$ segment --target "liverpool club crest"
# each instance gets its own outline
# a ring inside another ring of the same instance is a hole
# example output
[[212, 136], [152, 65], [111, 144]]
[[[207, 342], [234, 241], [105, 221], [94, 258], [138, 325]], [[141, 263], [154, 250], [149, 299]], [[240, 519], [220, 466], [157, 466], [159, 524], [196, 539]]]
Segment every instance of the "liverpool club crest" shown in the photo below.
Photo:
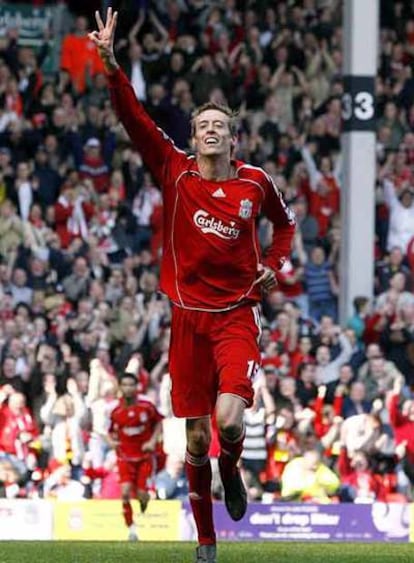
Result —
[[251, 217], [252, 213], [253, 203], [249, 199], [245, 199], [240, 201], [240, 203], [239, 216], [243, 219], [248, 219]]

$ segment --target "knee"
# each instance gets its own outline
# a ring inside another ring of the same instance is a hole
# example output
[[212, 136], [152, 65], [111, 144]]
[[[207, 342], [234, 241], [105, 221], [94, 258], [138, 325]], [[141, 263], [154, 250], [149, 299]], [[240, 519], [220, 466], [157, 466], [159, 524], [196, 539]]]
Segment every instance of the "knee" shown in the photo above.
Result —
[[225, 438], [231, 441], [235, 440], [241, 436], [243, 429], [242, 423], [223, 418], [217, 420], [219, 434]]
[[196, 455], [201, 455], [206, 454], [208, 450], [210, 445], [211, 437], [210, 430], [205, 427], [193, 429], [188, 431], [187, 438], [187, 442], [188, 448], [190, 452]]

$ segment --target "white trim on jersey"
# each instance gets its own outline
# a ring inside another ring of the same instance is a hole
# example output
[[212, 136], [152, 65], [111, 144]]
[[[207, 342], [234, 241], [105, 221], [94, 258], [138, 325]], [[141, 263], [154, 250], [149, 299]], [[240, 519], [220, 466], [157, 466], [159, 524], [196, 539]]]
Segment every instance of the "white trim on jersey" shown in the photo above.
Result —
[[264, 169], [260, 167], [255, 166], [248, 163], [243, 163], [241, 166], [236, 169], [237, 174], [241, 169], [246, 168], [254, 170], [265, 173]]
[[286, 214], [289, 223], [291, 224], [295, 224], [296, 222], [295, 216], [292, 210], [287, 206], [279, 189], [273, 179], [267, 172], [263, 170], [263, 172], [266, 178], [267, 178], [274, 190], [276, 195], [279, 199], [282, 207]]
[[[290, 224], [295, 224], [295, 218], [294, 214], [291, 209], [287, 206], [279, 189], [271, 176], [262, 168], [258, 167], [245, 163], [243, 165], [236, 169], [237, 175], [239, 170], [245, 168], [261, 172], [271, 185], [272, 186], [277, 197], [279, 198], [281, 205], [285, 212], [287, 217]], [[249, 179], [239, 178], [240, 180], [245, 181], [249, 181], [259, 186], [263, 193], [265, 193], [263, 187], [259, 184], [253, 180]]]
[[263, 187], [257, 182], [256, 181], [249, 178], [239, 178], [238, 176], [238, 180], [244, 182], [250, 183], [256, 185], [261, 191], [264, 196], [265, 194]]
[[[212, 313], [226, 312], [234, 309], [239, 307], [244, 304], [239, 301], [232, 305], [224, 308], [216, 309], [209, 309], [197, 307], [187, 306], [183, 304], [175, 302], [176, 301], [171, 300], [173, 304], [184, 309], [189, 310], [203, 312], [214, 312]], [[245, 296], [244, 294], [240, 299], [244, 298]]]
[[182, 171], [177, 178], [175, 182], [175, 188], [177, 189], [178, 184], [181, 178], [186, 174], [188, 174], [192, 172], [190, 171], [186, 169], [187, 170]]

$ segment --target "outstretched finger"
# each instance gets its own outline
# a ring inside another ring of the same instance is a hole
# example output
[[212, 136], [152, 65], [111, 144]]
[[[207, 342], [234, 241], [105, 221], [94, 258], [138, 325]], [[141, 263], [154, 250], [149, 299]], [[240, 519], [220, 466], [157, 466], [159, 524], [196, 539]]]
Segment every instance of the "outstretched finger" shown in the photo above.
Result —
[[118, 12], [116, 11], [115, 11], [112, 18], [110, 25], [110, 31], [111, 35], [113, 35], [116, 25], [118, 16]]
[[98, 27], [99, 31], [102, 31], [104, 28], [104, 24], [102, 20], [101, 16], [98, 10], [97, 9], [95, 13], [95, 17]]
[[107, 10], [107, 14], [105, 24], [106, 28], [110, 29], [111, 28], [112, 20], [112, 8], [110, 5]]

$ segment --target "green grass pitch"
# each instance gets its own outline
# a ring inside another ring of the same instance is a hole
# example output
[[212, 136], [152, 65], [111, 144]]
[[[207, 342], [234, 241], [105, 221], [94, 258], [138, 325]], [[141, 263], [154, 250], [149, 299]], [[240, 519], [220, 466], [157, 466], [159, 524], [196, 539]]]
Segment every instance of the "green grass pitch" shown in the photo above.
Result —
[[[149, 563], [193, 563], [195, 544], [187, 542], [144, 542], [140, 543], [116, 542], [12, 542], [2, 541], [0, 545], [0, 563]], [[230, 542], [218, 544], [218, 563], [368, 563], [414, 563], [414, 544], [404, 544], [306, 543], [267, 543]]]

